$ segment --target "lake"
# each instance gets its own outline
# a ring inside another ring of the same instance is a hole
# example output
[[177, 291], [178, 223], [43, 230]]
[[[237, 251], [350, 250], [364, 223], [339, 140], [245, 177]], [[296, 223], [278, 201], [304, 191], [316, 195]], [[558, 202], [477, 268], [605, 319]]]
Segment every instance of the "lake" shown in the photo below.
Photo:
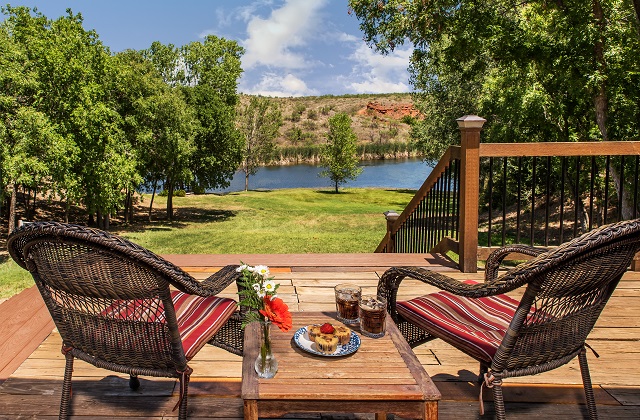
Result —
[[[364, 161], [359, 164], [363, 171], [356, 180], [349, 181], [340, 187], [363, 188], [381, 188], [410, 189], [417, 190], [422, 184], [433, 169], [417, 157], [407, 159]], [[334, 186], [328, 178], [319, 177], [319, 173], [325, 168], [316, 165], [304, 164], [297, 165], [261, 167], [256, 174], [249, 177], [249, 190], [262, 189], [315, 188], [333, 188]], [[244, 191], [244, 172], [238, 171], [235, 175], [229, 187], [225, 189], [207, 190], [216, 193]]]

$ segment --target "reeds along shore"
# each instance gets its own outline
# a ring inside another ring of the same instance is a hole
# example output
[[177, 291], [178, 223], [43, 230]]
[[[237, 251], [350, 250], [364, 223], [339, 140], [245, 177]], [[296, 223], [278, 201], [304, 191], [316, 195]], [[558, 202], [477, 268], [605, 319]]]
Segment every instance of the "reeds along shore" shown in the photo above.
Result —
[[[357, 154], [361, 161], [378, 160], [387, 160], [413, 158], [423, 157], [421, 153], [409, 144], [405, 143], [386, 143], [384, 144], [373, 144], [359, 145]], [[313, 146], [302, 146], [298, 147], [294, 146], [284, 147], [278, 148], [272, 157], [269, 165], [273, 165], [318, 164], [321, 160], [321, 145], [315, 145]]]

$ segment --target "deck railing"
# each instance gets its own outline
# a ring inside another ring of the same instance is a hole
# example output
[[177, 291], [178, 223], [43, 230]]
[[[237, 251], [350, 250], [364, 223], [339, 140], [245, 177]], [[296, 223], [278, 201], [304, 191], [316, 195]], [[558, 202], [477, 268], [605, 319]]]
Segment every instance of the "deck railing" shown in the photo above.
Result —
[[460, 146], [453, 146], [448, 149], [409, 204], [401, 214], [386, 212], [388, 230], [376, 252], [443, 252], [452, 251], [459, 256], [460, 269], [465, 272], [476, 272], [478, 260], [484, 260], [493, 249], [512, 243], [525, 243], [535, 246], [552, 247], [601, 225], [621, 220], [638, 217], [639, 194], [640, 142], [508, 143], [480, 144], [480, 133], [485, 120], [476, 116], [466, 116], [458, 119], [461, 136]]

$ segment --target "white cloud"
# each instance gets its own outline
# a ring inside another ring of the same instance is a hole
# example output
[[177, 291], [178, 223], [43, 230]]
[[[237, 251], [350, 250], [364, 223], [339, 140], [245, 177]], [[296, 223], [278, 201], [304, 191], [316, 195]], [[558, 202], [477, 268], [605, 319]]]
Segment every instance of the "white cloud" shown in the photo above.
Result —
[[249, 69], [257, 65], [263, 65], [289, 69], [307, 68], [310, 64], [309, 59], [299, 49], [306, 46], [309, 39], [313, 37], [320, 19], [318, 12], [326, 4], [326, 0], [287, 0], [281, 8], [273, 10], [268, 18], [264, 19], [258, 16], [253, 16], [248, 20], [247, 29], [248, 38], [242, 42], [246, 52], [242, 59], [244, 69]]
[[[305, 96], [317, 95], [317, 91], [308, 87], [304, 81], [290, 73], [283, 76], [275, 73], [267, 73], [262, 75], [262, 77], [260, 81], [251, 87], [245, 87], [241, 86], [239, 91], [249, 94], [276, 97]], [[241, 80], [241, 85], [244, 83]]]
[[355, 51], [350, 55], [349, 59], [355, 62], [350, 76], [344, 80], [345, 87], [356, 93], [375, 93], [406, 92], [410, 91], [407, 78], [407, 68], [409, 64], [412, 51], [412, 47], [398, 48], [386, 55], [383, 55], [374, 51], [361, 41], [359, 41]]

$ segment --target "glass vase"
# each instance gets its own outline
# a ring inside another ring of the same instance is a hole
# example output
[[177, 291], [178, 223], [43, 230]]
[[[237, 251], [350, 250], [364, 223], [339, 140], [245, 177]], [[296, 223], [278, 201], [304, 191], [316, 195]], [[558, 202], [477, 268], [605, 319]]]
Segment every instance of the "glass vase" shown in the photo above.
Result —
[[259, 378], [273, 378], [278, 370], [278, 363], [272, 353], [270, 332], [271, 326], [270, 320], [266, 320], [261, 323], [261, 341], [260, 352], [255, 362], [255, 369]]

